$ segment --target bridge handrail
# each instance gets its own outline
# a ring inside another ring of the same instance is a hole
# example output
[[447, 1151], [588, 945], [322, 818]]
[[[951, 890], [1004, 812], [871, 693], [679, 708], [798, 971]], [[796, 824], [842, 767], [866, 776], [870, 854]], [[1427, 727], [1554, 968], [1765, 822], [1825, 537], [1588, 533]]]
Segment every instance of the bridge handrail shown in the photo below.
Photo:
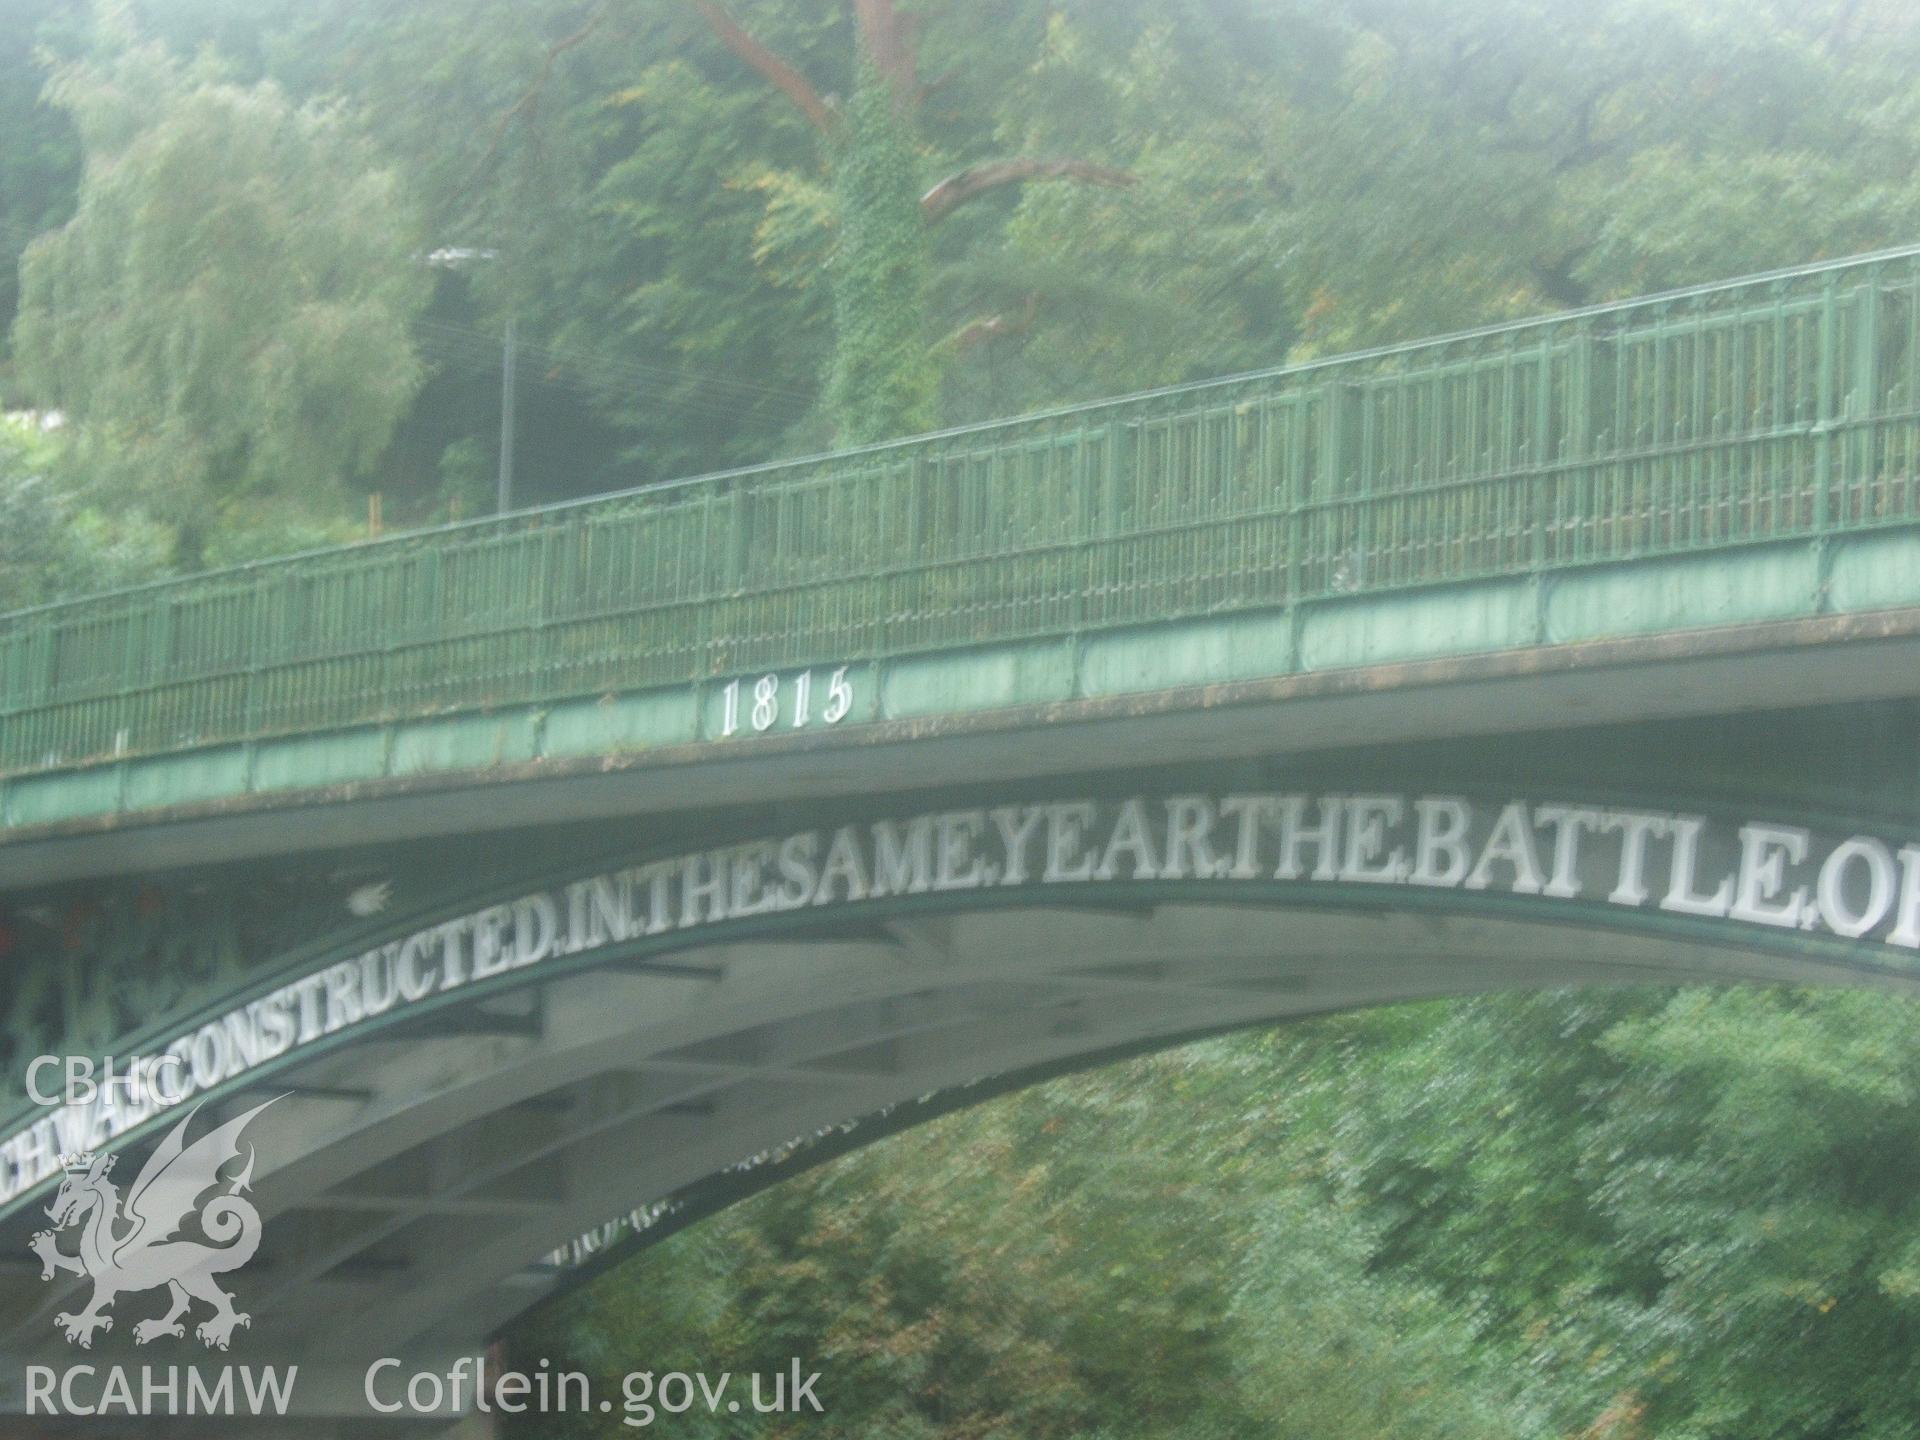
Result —
[[775, 668], [1090, 629], [1915, 522], [1920, 511], [1920, 245], [846, 450], [776, 462], [0, 614], [0, 773], [505, 704], [526, 704]]

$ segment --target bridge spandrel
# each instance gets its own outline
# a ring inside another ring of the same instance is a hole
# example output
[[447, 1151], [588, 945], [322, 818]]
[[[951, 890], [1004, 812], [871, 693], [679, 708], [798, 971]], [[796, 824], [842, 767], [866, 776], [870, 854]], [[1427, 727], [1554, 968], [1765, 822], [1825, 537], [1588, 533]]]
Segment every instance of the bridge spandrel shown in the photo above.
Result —
[[[192, 1104], [225, 1124], [269, 1099], [249, 1180], [265, 1238], [244, 1282], [257, 1350], [350, 1378], [359, 1341], [454, 1356], [612, 1250], [657, 1236], [845, 1144], [1043, 1073], [1194, 1036], [1334, 1009], [1519, 986], [1740, 981], [1914, 987], [1920, 951], [1920, 252], [1911, 250], [618, 496], [0, 617], [0, 1251], [24, 1257], [67, 1150], [143, 1155]], [[164, 1059], [191, 1091], [175, 1105], [40, 1108], [18, 1088], [40, 1054]], [[58, 1350], [78, 1284], [0, 1265], [8, 1354]], [[351, 1410], [353, 1385], [326, 1383], [314, 1404]]]
[[[540, 830], [46, 890], [11, 912], [10, 1016], [43, 1022], [9, 1038], [8, 1074], [43, 1045], [100, 1057], [179, 1055], [195, 1092], [150, 1114], [88, 1106], [53, 1117], [16, 1102], [0, 1135], [0, 1246], [24, 1252], [63, 1150], [92, 1145], [137, 1156], [196, 1104], [210, 1127], [283, 1095], [261, 1119], [251, 1185], [267, 1239], [238, 1286], [254, 1318], [249, 1351], [352, 1372], [352, 1343], [454, 1354], [634, 1231], [658, 1234], [822, 1154], [826, 1137], [861, 1137], [1042, 1072], [1192, 1035], [1345, 1007], [1517, 986], [1745, 981], [1912, 987], [1920, 969], [1920, 856], [1911, 705], [1892, 704], [1527, 737], [1157, 770], [1142, 766], [1035, 786], [982, 777], [965, 789], [713, 814], [672, 824]], [[74, 1284], [0, 1266], [10, 1353], [60, 1346], [53, 1319], [74, 1307]]]

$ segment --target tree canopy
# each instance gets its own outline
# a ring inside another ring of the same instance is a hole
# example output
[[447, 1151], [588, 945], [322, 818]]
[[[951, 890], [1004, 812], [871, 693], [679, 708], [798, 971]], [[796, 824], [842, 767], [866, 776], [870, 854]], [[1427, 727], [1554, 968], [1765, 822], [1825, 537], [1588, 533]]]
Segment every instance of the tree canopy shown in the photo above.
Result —
[[[513, 1336], [513, 1357], [564, 1357], [610, 1386], [642, 1356], [653, 1369], [772, 1371], [796, 1355], [823, 1372], [828, 1411], [803, 1432], [820, 1435], [1196, 1437], [1534, 1437], [1545, 1440], [1649, 1440], [1658, 1437], [1896, 1440], [1920, 1423], [1910, 1340], [1915, 1317], [1914, 1097], [1920, 1071], [1914, 1007], [1869, 994], [1687, 989], [1500, 997], [1331, 1018], [1187, 1048], [1025, 1091], [884, 1141], [711, 1218], [607, 1273]], [[525, 1428], [534, 1437], [586, 1434], [551, 1416]]]
[[238, 498], [257, 495], [303, 495], [366, 472], [405, 413], [422, 376], [407, 327], [426, 295], [418, 238], [393, 172], [376, 164], [335, 113], [314, 103], [295, 107], [271, 80], [244, 87], [226, 82], [208, 60], [186, 66], [151, 41], [126, 44], [107, 59], [70, 62], [54, 74], [48, 95], [75, 119], [86, 159], [73, 219], [31, 244], [24, 257], [16, 344], [26, 384], [65, 411], [99, 483], [123, 488], [176, 528], [183, 559], [195, 562]]
[[[313, 530], [358, 521], [353, 482], [383, 491], [391, 524], [472, 513], [496, 448], [502, 331], [511, 317], [523, 344], [518, 467], [525, 499], [558, 498], [1297, 358], [1905, 241], [1915, 229], [1920, 18], [1897, 0], [1073, 0], [679, 0], [658, 6], [578, 0], [389, 6], [370, 0], [194, 0], [109, 6], [117, 28], [86, 27], [81, 0], [15, 0], [24, 13], [0, 58], [0, 98], [28, 138], [0, 171], [0, 241], [59, 225], [25, 272], [38, 297], [15, 337], [36, 355], [9, 383], [10, 401], [87, 412], [77, 448], [100, 471], [170, 426], [148, 502], [220, 531], [196, 485], [247, 492], [280, 475]], [[244, 367], [249, 328], [304, 356], [323, 422], [261, 392], [244, 430], [138, 378], [134, 354], [34, 317], [72, 314], [119, 284], [114, 336], [193, 340], [195, 355]], [[130, 255], [106, 239], [117, 225], [175, 223], [138, 200], [168, 153], [181, 165], [239, 124], [253, 135], [175, 208], [237, 217], [272, 243], [234, 252], [229, 280], [192, 282], [190, 233]], [[263, 286], [258, 254], [298, 255], [313, 284], [352, 284], [314, 310], [287, 265]], [[272, 302], [213, 326], [192, 313], [246, 283]], [[467, 258], [424, 273], [393, 258], [438, 252]]]

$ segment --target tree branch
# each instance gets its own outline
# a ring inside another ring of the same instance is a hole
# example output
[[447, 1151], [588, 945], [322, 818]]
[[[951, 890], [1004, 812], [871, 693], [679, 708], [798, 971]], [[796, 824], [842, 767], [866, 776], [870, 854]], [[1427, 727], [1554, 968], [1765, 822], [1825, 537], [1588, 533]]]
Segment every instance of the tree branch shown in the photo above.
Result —
[[1019, 315], [1014, 317], [1004, 313], [977, 319], [960, 328], [944, 343], [955, 351], [965, 351], [991, 340], [1024, 334], [1031, 329], [1037, 316], [1039, 301], [1038, 293], [1029, 293]]
[[938, 222], [960, 205], [992, 189], [1039, 179], [1068, 179], [1115, 188], [1127, 188], [1137, 184], [1137, 177], [1126, 171], [1073, 159], [1018, 158], [975, 165], [945, 178], [923, 195], [921, 202], [923, 214], [928, 223]]
[[820, 133], [829, 135], [834, 128], [834, 115], [820, 94], [802, 74], [741, 27], [718, 0], [694, 0], [695, 5], [722, 44], [782, 92]]
[[538, 76], [517, 102], [500, 117], [489, 145], [477, 169], [483, 173], [488, 169], [499, 150], [513, 121], [524, 115], [532, 115], [537, 109], [560, 56], [584, 43], [607, 17], [611, 0], [603, 0], [578, 30], [553, 44], [545, 55]]
[[912, 27], [912, 18], [900, 15], [893, 0], [853, 0], [861, 42], [868, 57], [890, 87], [898, 112], [904, 114], [915, 101], [917, 90], [917, 38]]

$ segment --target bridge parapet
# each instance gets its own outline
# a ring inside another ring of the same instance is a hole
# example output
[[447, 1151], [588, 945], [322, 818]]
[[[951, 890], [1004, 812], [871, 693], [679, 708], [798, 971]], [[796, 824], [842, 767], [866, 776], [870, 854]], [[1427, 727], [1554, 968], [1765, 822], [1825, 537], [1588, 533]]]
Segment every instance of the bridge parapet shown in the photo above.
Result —
[[[951, 650], [1232, 616], [1286, 617], [1290, 669], [1341, 663], [1341, 645], [1303, 650], [1298, 622], [1313, 606], [1568, 574], [1624, 562], [1797, 548], [1811, 567], [1755, 562], [1732, 588], [1804, 587], [1789, 614], [1823, 609], [1827, 543], [1920, 521], [1920, 247], [772, 465], [141, 587], [0, 617], [0, 774], [17, 775], [252, 741], [746, 678], [749, 689], [701, 706], [697, 726], [721, 734], [755, 729], [751, 676], [808, 673], [813, 711], [840, 703], [836, 667]], [[1607, 611], [1584, 635], [1650, 628], [1602, 589], [1579, 604]], [[1478, 648], [1515, 643], [1508, 624]], [[1548, 628], [1537, 593], [1533, 629]]]

